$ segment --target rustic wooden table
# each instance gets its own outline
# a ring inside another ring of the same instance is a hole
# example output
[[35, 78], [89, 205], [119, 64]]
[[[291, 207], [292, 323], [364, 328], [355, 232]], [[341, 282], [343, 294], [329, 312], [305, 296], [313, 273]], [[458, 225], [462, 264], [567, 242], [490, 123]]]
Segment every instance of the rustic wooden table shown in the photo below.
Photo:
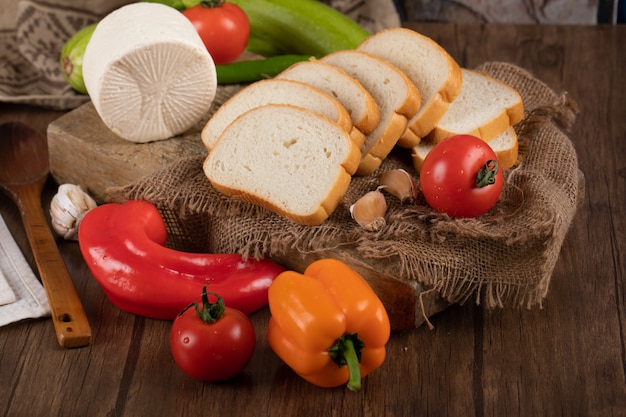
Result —
[[[89, 316], [93, 332], [93, 343], [88, 347], [69, 350], [58, 347], [50, 319], [24, 321], [0, 328], [0, 416], [190, 416], [217, 413], [234, 416], [337, 416], [626, 416], [626, 125], [625, 26], [527, 26], [412, 24], [413, 28], [439, 41], [463, 66], [472, 67], [489, 60], [507, 61], [526, 68], [557, 91], [567, 91], [579, 104], [580, 112], [572, 137], [586, 181], [585, 200], [564, 243], [543, 308], [530, 310], [507, 308], [489, 311], [472, 304], [451, 307], [433, 317], [434, 331], [425, 327], [393, 334], [388, 345], [388, 358], [382, 367], [365, 379], [363, 391], [354, 394], [344, 388], [319, 389], [296, 376], [270, 351], [263, 337], [269, 315], [267, 308], [251, 316], [259, 337], [256, 353], [244, 374], [231, 382], [216, 384], [199, 383], [181, 374], [170, 356], [168, 337], [170, 323], [136, 317], [120, 311], [109, 302], [85, 265], [75, 242], [58, 242]], [[21, 120], [44, 132], [48, 123], [63, 113], [22, 106], [0, 105], [0, 121]], [[0, 195], [0, 211], [30, 263], [35, 266], [16, 209], [7, 197]], [[49, 182], [43, 201], [46, 208], [57, 185]]]

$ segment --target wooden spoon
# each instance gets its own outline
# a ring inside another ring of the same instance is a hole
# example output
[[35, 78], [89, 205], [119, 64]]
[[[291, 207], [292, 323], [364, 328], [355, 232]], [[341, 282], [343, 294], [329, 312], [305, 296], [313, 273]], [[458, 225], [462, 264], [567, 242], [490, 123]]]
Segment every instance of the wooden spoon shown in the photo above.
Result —
[[61, 347], [71, 348], [85, 346], [91, 343], [91, 330], [84, 310], [71, 277], [61, 256], [43, 211], [41, 200], [41, 193], [49, 174], [48, 146], [46, 138], [38, 132], [20, 123], [5, 123], [0, 126], [0, 185], [18, 206], [41, 279], [47, 294], [58, 343]]

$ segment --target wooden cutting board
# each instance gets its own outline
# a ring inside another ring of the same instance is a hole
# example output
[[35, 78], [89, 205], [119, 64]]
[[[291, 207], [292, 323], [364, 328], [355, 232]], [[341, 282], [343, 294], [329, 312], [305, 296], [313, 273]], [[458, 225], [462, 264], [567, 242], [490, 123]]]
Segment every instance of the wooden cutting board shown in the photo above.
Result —
[[[191, 157], [207, 153], [200, 139], [200, 132], [207, 120], [202, 121], [183, 135], [163, 141], [141, 144], [132, 143], [119, 137], [104, 125], [92, 104], [88, 102], [51, 123], [48, 128], [48, 140], [51, 175], [59, 184], [70, 183], [79, 185], [100, 203], [105, 202], [107, 188], [124, 186], [165, 167], [182, 157]], [[415, 328], [426, 322], [428, 318], [449, 306], [436, 291], [430, 291], [419, 283], [402, 281], [386, 271], [395, 270], [384, 265], [384, 261], [358, 259], [356, 252], [346, 251], [339, 253], [330, 251], [328, 256], [333, 256], [345, 262], [359, 272], [371, 285], [386, 307], [392, 326], [395, 330], [405, 330]], [[290, 269], [302, 272], [314, 259], [310, 255], [297, 253], [275, 260]]]
[[70, 183], [79, 185], [100, 203], [104, 201], [107, 188], [127, 185], [168, 165], [181, 157], [190, 157], [207, 153], [200, 139], [200, 132], [205, 123], [202, 122], [184, 134], [167, 140], [140, 144], [124, 140], [111, 131], [102, 121], [91, 102], [88, 102], [51, 123], [47, 129], [51, 175], [59, 184]]

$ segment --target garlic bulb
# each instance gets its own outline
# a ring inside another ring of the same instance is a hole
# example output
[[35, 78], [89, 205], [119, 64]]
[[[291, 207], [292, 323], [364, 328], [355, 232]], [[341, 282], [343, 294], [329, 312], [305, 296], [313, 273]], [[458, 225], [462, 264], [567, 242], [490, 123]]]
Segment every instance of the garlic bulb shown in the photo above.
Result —
[[77, 240], [78, 227], [82, 219], [87, 212], [97, 206], [96, 202], [78, 186], [73, 184], [63, 184], [59, 186], [57, 194], [52, 198], [50, 208], [51, 221], [54, 231], [67, 240]]
[[379, 187], [376, 190], [368, 192], [358, 199], [355, 203], [350, 206], [350, 212], [352, 217], [360, 226], [369, 231], [377, 231], [386, 225], [386, 221], [384, 217], [386, 213], [387, 207], [386, 200]]
[[403, 203], [407, 202], [410, 203], [414, 203], [417, 199], [417, 191], [418, 189], [416, 181], [408, 172], [403, 169], [394, 169], [382, 173], [380, 177], [379, 184], [384, 191], [398, 198]]

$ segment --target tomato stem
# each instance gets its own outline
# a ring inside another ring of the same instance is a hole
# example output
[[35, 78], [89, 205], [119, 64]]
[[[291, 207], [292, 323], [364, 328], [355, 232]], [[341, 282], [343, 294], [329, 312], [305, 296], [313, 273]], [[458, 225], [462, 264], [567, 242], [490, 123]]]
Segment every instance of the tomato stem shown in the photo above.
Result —
[[224, 0], [202, 0], [201, 2], [200, 0], [200, 5], [207, 8], [216, 8], [221, 6]]
[[[196, 302], [192, 303], [195, 309], [197, 316], [202, 320], [207, 323], [212, 323], [218, 320], [224, 314], [225, 308], [225, 304], [223, 298], [219, 294], [206, 291], [207, 286], [205, 285], [202, 292], [202, 310], [200, 310], [200, 305]], [[217, 301], [213, 303], [210, 302], [208, 298], [208, 294], [214, 295], [217, 299]]]
[[496, 180], [496, 175], [498, 172], [498, 164], [497, 160], [488, 160], [480, 170], [478, 171], [476, 179], [476, 186], [479, 188], [494, 184]]
[[365, 345], [358, 337], [358, 334], [354, 333], [355, 334], [346, 334], [339, 338], [329, 350], [331, 358], [339, 367], [346, 366], [348, 367], [349, 375], [349, 380], [346, 386], [353, 391], [360, 391], [361, 387], [361, 379], [360, 364], [362, 352]]

